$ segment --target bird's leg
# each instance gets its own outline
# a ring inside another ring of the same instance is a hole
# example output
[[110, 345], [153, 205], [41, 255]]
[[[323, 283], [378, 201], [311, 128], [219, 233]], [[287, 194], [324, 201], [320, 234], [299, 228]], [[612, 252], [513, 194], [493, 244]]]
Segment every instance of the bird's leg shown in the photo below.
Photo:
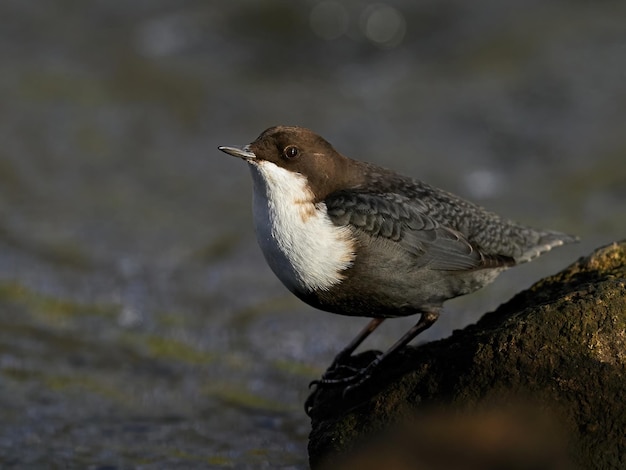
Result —
[[428, 312], [422, 314], [419, 321], [383, 354], [378, 357], [365, 367], [359, 370], [353, 375], [348, 377], [333, 379], [328, 379], [322, 378], [318, 384], [322, 386], [329, 385], [347, 385], [343, 392], [344, 395], [353, 389], [357, 387], [370, 378], [374, 370], [384, 361], [406, 345], [419, 334], [429, 328], [439, 317], [439, 312]]
[[[309, 387], [316, 386], [330, 379], [329, 375], [341, 368], [345, 368], [354, 373], [358, 373], [358, 370], [341, 364], [341, 362], [348, 358], [356, 349], [386, 318], [382, 317], [380, 318], [373, 318], [359, 333], [348, 345], [337, 354], [329, 367], [322, 376], [321, 379], [310, 382]], [[305, 402], [305, 412], [309, 415], [312, 408], [314, 399], [318, 391], [317, 387], [308, 397]]]
[[367, 326], [352, 342], [337, 355], [331, 366], [320, 380], [312, 382], [310, 386], [314, 385], [318, 386], [307, 398], [304, 405], [306, 414], [310, 416], [314, 407], [313, 405], [315, 398], [321, 387], [328, 386], [338, 386], [345, 385], [342, 395], [345, 397], [349, 392], [359, 386], [370, 378], [373, 372], [382, 362], [395, 353], [407, 344], [419, 334], [427, 329], [435, 323], [439, 316], [439, 312], [435, 311], [422, 314], [418, 322], [384, 353], [376, 357], [372, 362], [362, 369], [354, 370], [354, 374], [348, 377], [333, 379], [326, 377], [333, 367], [341, 367], [339, 363], [341, 360], [350, 355], [367, 336], [378, 326], [382, 323], [383, 319], [373, 319]]
[[327, 369], [320, 380], [314, 380], [309, 384], [309, 388], [320, 383], [329, 378], [329, 375], [341, 368], [345, 368], [350, 370], [353, 372], [357, 372], [348, 366], [342, 365], [341, 362], [345, 361], [368, 336], [386, 319], [384, 318], [373, 318], [359, 333], [349, 344], [336, 355], [331, 364]]
[[334, 369], [337, 367], [354, 352], [357, 348], [386, 318], [373, 318], [359, 333], [349, 344], [336, 355], [328, 370], [329, 371]]

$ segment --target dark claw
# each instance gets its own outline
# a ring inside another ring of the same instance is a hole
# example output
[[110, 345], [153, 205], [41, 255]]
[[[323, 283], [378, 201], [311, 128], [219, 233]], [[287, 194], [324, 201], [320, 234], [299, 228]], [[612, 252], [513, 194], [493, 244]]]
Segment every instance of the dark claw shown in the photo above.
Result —
[[317, 385], [324, 386], [337, 386], [351, 383], [359, 377], [360, 373], [359, 371], [351, 375], [345, 377], [335, 378], [326, 378], [322, 377], [321, 379], [317, 381]]
[[347, 385], [346, 389], [354, 389], [366, 381], [371, 377], [373, 371], [380, 362], [376, 359], [366, 367], [359, 369], [346, 366], [341, 367], [347, 369], [353, 373], [352, 375], [336, 378], [328, 378], [326, 373], [321, 379], [313, 381], [313, 383], [318, 386], [332, 386]]
[[354, 376], [358, 375], [361, 369], [346, 365], [342, 364], [337, 364], [333, 363], [322, 376], [320, 379], [316, 379], [310, 382], [308, 386], [309, 390], [313, 386], [339, 384], [345, 383], [343, 378], [332, 379], [331, 376], [336, 375], [341, 371], [351, 372], [353, 374], [345, 378], [348, 379]]
[[[305, 412], [309, 417], [313, 407], [313, 403], [316, 396], [322, 387], [326, 387], [345, 386], [342, 392], [342, 398], [344, 399], [353, 391], [370, 379], [374, 370], [382, 361], [384, 354], [378, 353], [375, 359], [366, 366], [360, 369], [350, 366], [338, 363], [338, 361], [333, 363], [320, 379], [310, 381], [309, 388], [316, 387], [307, 398], [304, 404]], [[336, 375], [338, 371], [349, 371], [352, 375], [334, 378], [330, 377]]]
[[361, 369], [352, 366], [344, 365], [339, 365], [333, 372], [337, 371], [338, 370], [346, 370], [350, 372], [356, 373]]
[[314, 399], [317, 393], [317, 390], [314, 390], [307, 398], [305, 401], [304, 406], [304, 410], [307, 416], [311, 417], [311, 412], [313, 408], [313, 405]]
[[331, 370], [327, 371], [322, 378], [322, 379], [326, 378], [330, 375], [344, 375], [339, 371], [346, 371], [352, 373], [353, 375], [359, 373], [360, 369], [350, 366], [346, 365], [337, 365], [336, 367]]
[[371, 377], [371, 371], [370, 373], [367, 369], [363, 369], [365, 370], [360, 374], [362, 376], [359, 380], [354, 383], [347, 385], [342, 392], [342, 398], [345, 399], [347, 398], [351, 391], [356, 389], [365, 382]]

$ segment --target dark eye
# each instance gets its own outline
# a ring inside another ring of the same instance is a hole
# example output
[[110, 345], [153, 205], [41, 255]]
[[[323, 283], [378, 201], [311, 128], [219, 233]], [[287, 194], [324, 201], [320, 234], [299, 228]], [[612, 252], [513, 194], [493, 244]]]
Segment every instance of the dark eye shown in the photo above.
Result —
[[299, 154], [299, 150], [297, 147], [293, 146], [289, 146], [284, 149], [283, 153], [285, 157], [285, 158], [292, 159], [296, 158]]

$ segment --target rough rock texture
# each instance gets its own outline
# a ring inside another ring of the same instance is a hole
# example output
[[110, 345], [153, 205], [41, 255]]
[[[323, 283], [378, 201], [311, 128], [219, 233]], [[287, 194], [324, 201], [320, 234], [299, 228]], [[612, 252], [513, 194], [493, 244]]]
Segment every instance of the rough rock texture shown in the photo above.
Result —
[[[443, 340], [405, 349], [363, 388], [345, 398], [336, 390], [324, 390], [316, 395], [309, 446], [311, 468], [455, 469], [464, 468], [560, 469], [565, 468], [600, 469], [626, 468], [626, 240], [600, 249], [556, 275], [543, 279], [473, 325]], [[371, 359], [371, 352], [354, 357], [354, 365], [366, 363]]]

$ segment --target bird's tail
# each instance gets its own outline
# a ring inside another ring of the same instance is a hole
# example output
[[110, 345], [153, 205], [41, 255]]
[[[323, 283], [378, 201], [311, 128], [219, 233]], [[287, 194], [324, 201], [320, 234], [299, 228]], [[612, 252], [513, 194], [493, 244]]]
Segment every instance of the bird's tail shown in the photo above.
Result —
[[548, 251], [554, 248], [566, 244], [580, 241], [578, 237], [555, 231], [535, 231], [533, 230], [529, 237], [527, 247], [520, 257], [516, 257], [516, 261], [518, 264], [527, 262]]

